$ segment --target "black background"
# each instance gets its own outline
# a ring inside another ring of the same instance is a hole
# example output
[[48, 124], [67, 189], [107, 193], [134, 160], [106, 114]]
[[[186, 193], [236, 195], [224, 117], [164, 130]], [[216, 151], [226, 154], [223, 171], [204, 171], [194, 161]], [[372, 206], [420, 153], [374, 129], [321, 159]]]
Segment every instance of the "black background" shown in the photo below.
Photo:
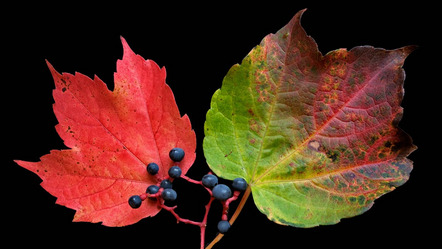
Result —
[[[335, 225], [304, 229], [283, 226], [273, 223], [258, 211], [250, 198], [232, 229], [214, 248], [262, 248], [270, 243], [274, 248], [295, 248], [301, 245], [316, 248], [332, 245], [347, 248], [362, 246], [381, 246], [385, 247], [434, 244], [437, 225], [440, 221], [439, 206], [440, 199], [437, 185], [441, 165], [438, 159], [440, 86], [440, 47], [436, 47], [436, 36], [440, 36], [440, 18], [434, 10], [440, 8], [421, 1], [405, 1], [396, 3], [352, 2], [352, 5], [336, 3], [328, 5], [296, 1], [292, 3], [273, 1], [252, 4], [239, 2], [208, 2], [204, 4], [180, 3], [135, 3], [114, 1], [98, 6], [77, 3], [59, 4], [11, 5], [2, 9], [2, 109], [4, 113], [1, 124], [5, 143], [2, 150], [2, 191], [2, 236], [5, 243], [44, 245], [49, 247], [80, 246], [109, 246], [124, 245], [138, 248], [171, 247], [199, 248], [199, 229], [194, 226], [176, 223], [172, 215], [164, 211], [152, 218], [147, 218], [134, 225], [122, 228], [111, 228], [96, 224], [71, 222], [75, 211], [55, 204], [55, 198], [39, 186], [40, 178], [13, 163], [13, 159], [36, 161], [51, 150], [66, 148], [54, 129], [57, 122], [52, 111], [53, 80], [43, 59], [48, 59], [58, 72], [80, 72], [92, 77], [96, 74], [112, 89], [113, 73], [116, 69], [116, 60], [122, 57], [120, 35], [124, 37], [135, 52], [167, 69], [167, 82], [173, 90], [181, 114], [188, 114], [197, 135], [197, 160], [188, 175], [197, 179], [208, 171], [202, 151], [203, 127], [212, 94], [221, 86], [222, 79], [232, 65], [241, 61], [254, 46], [258, 45], [265, 35], [275, 32], [286, 24], [297, 11], [308, 8], [302, 19], [303, 28], [316, 40], [322, 53], [339, 48], [351, 48], [360, 44], [392, 49], [408, 45], [420, 46], [407, 59], [404, 66], [407, 76], [405, 83], [404, 114], [400, 126], [411, 135], [419, 149], [409, 156], [415, 166], [409, 181], [398, 189], [378, 199], [372, 209], [362, 215], [344, 220]], [[177, 182], [179, 211], [183, 217], [199, 220], [208, 197], [202, 189], [183, 182]], [[216, 234], [216, 225], [220, 215], [220, 206], [215, 204], [209, 218], [207, 244]]]

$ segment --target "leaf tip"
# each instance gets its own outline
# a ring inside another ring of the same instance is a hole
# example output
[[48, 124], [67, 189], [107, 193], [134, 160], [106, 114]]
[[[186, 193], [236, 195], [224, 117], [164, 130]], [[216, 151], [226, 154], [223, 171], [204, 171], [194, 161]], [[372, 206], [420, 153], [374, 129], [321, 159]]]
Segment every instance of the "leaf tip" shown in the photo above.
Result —
[[57, 72], [50, 62], [46, 59], [45, 60], [45, 61], [52, 75], [54, 80], [57, 78], [61, 78], [62, 77], [60, 73]]
[[308, 8], [305, 8], [299, 11], [298, 12], [296, 15], [298, 15], [302, 16], [303, 13], [307, 11]]
[[124, 48], [125, 44], [127, 47], [127, 42], [125, 38], [122, 36], [120, 36], [120, 39], [123, 45]]
[[125, 38], [121, 36], [120, 35], [120, 39], [123, 47], [123, 57], [128, 54], [131, 53], [133, 54], [134, 53], [133, 51], [128, 44]]
[[405, 56], [406, 57], [412, 53], [414, 51], [420, 47], [417, 45], [410, 45], [408, 46], [403, 47], [399, 50], [401, 50]]
[[293, 18], [293, 20], [297, 20], [299, 22], [302, 17], [305, 11], [306, 13], [307, 9], [308, 8], [305, 8], [297, 12]]
[[52, 65], [48, 60], [49, 59], [45, 59], [45, 61], [47, 65], [51, 72], [56, 70], [54, 68]]
[[20, 160], [13, 160], [18, 166], [19, 164], [19, 166], [31, 171], [35, 171], [33, 169], [33, 167], [35, 164], [36, 163]]

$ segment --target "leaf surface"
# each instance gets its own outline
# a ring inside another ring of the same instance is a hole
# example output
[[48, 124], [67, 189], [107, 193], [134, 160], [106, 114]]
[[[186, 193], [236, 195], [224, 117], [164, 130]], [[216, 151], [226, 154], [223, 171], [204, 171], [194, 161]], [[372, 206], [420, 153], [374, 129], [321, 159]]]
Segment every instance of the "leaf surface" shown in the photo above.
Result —
[[410, 137], [398, 127], [403, 111], [402, 106], [404, 73], [402, 66], [406, 57], [413, 50], [412, 46], [391, 50], [362, 46], [350, 50], [340, 49], [328, 53], [324, 56], [320, 53], [314, 40], [306, 34], [300, 23], [303, 11], [299, 11], [288, 24], [276, 33], [268, 35], [244, 59], [241, 64], [234, 65], [224, 78], [222, 88], [215, 92], [205, 122], [204, 154], [211, 169], [220, 176], [229, 179], [244, 177], [250, 185], [255, 203], [259, 210], [277, 223], [301, 227], [311, 227], [323, 224], [335, 224], [342, 218], [355, 216], [364, 212], [372, 206], [375, 199], [406, 182], [412, 169], [412, 162], [406, 158], [415, 148]]
[[[170, 87], [165, 83], [166, 71], [151, 60], [145, 60], [130, 49], [126, 41], [122, 38], [124, 52], [123, 59], [117, 61], [117, 71], [114, 76], [115, 88], [112, 92], [98, 77], [91, 79], [79, 72], [74, 75], [66, 73], [60, 74], [48, 63], [56, 87], [53, 92], [55, 102], [53, 109], [59, 123], [55, 128], [69, 150], [54, 150], [42, 157], [40, 162], [15, 161], [21, 166], [37, 174], [43, 180], [42, 187], [57, 198], [57, 203], [76, 210], [74, 221], [99, 222], [107, 226], [123, 226], [135, 223], [143, 218], [156, 215], [160, 210], [155, 201], [144, 201], [140, 208], [134, 210], [127, 204], [130, 196], [144, 193], [149, 185], [157, 184], [159, 179], [166, 178], [168, 169], [175, 164], [168, 157], [170, 149], [177, 147], [183, 148], [187, 156], [179, 164], [184, 175], [193, 163], [195, 158], [196, 138], [187, 115], [181, 117]], [[155, 176], [148, 175], [146, 165], [151, 162], [156, 162], [160, 167], [160, 172]]]

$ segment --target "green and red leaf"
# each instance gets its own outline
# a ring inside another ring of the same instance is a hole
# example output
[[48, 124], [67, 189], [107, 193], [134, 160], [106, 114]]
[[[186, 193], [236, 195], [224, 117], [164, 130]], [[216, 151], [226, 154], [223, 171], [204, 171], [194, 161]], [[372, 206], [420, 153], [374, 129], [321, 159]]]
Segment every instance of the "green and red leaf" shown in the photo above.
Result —
[[340, 49], [322, 55], [313, 39], [306, 34], [300, 23], [300, 19], [304, 11], [299, 11], [289, 23], [275, 34], [267, 35], [244, 59], [240, 65], [234, 65], [224, 78], [222, 87], [214, 94], [205, 124], [204, 154], [210, 167], [217, 175], [229, 179], [243, 177], [249, 182], [256, 206], [272, 220], [278, 223], [300, 227], [307, 227], [337, 223], [342, 218], [350, 217], [363, 213], [373, 205], [374, 200], [406, 182], [412, 169], [412, 162], [406, 158], [415, 148], [410, 137], [397, 126], [404, 110], [400, 106], [404, 93], [403, 86], [405, 74], [402, 68], [405, 59], [414, 48], [410, 46], [392, 50], [379, 49], [368, 46], [356, 47], [350, 50]]
[[[181, 117], [170, 87], [165, 83], [166, 71], [151, 60], [145, 60], [130, 49], [126, 41], [122, 39], [124, 51], [123, 59], [117, 62], [117, 71], [114, 76], [115, 88], [112, 92], [98, 77], [91, 79], [79, 72], [74, 75], [66, 73], [60, 74], [48, 63], [56, 87], [53, 93], [55, 101], [53, 108], [59, 123], [55, 128], [69, 150], [52, 150], [49, 154], [42, 157], [40, 162], [15, 161], [21, 166], [35, 173], [43, 180], [41, 186], [57, 198], [57, 203], [76, 210], [74, 221], [99, 222], [107, 226], [123, 226], [135, 223], [143, 218], [156, 215], [160, 209], [153, 201], [144, 201], [140, 209], [132, 209], [127, 202], [130, 196], [144, 193], [149, 185], [156, 184], [159, 179], [167, 177], [168, 169], [175, 164], [169, 159], [169, 150], [175, 147], [183, 148], [186, 154], [185, 158], [179, 163], [184, 175], [195, 161], [196, 138], [187, 115]], [[151, 162], [155, 162], [161, 167], [157, 177], [147, 174], [146, 165]]]

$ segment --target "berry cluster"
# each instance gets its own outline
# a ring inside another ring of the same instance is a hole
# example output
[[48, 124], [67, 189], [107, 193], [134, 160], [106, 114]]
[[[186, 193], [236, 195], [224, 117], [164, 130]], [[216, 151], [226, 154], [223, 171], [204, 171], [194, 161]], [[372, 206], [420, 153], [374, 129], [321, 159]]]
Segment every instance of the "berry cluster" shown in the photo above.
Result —
[[238, 178], [234, 179], [232, 183], [232, 187], [234, 190], [233, 195], [231, 188], [224, 184], [218, 184], [218, 180], [217, 176], [210, 174], [205, 174], [202, 179], [202, 185], [207, 188], [211, 189], [211, 193], [212, 197], [222, 202], [223, 206], [223, 214], [220, 222], [219, 222], [217, 227], [219, 232], [225, 234], [230, 228], [230, 224], [227, 219], [228, 219], [227, 214], [230, 203], [238, 198], [240, 192], [245, 191], [247, 187], [247, 182], [242, 178]]
[[[170, 167], [168, 174], [170, 179], [165, 179], [161, 181], [159, 185], [151, 185], [146, 189], [146, 194], [138, 195], [131, 196], [128, 201], [130, 206], [135, 209], [140, 207], [143, 201], [148, 197], [152, 199], [158, 198], [161, 196], [162, 199], [166, 201], [172, 201], [176, 200], [177, 196], [176, 190], [171, 189], [173, 185], [171, 179], [174, 179], [181, 177], [182, 172], [181, 168], [177, 165]], [[181, 161], [184, 158], [185, 154], [184, 150], [180, 148], [174, 148], [169, 152], [169, 156], [171, 160], [177, 163]], [[159, 171], [159, 166], [154, 162], [150, 162], [146, 168], [148, 173], [152, 175], [156, 175]]]
[[[247, 189], [247, 182], [242, 178], [238, 178], [234, 179], [231, 186], [233, 190], [228, 186], [224, 184], [218, 184], [218, 177], [210, 173], [203, 176], [201, 181], [194, 180], [186, 176], [182, 175], [182, 169], [177, 165], [171, 167], [168, 171], [169, 179], [159, 179], [159, 184], [155, 185], [150, 185], [147, 189], [145, 194], [131, 196], [128, 201], [129, 205], [134, 209], [139, 208], [144, 200], [148, 198], [157, 201], [157, 205], [170, 212], [176, 217], [177, 221], [200, 226], [202, 236], [203, 236], [207, 222], [207, 218], [210, 207], [214, 199], [220, 201], [223, 206], [223, 211], [221, 219], [218, 224], [218, 231], [223, 234], [229, 230], [231, 225], [228, 220], [228, 211], [230, 203], [236, 200], [241, 193]], [[211, 196], [209, 203], [206, 206], [206, 212], [203, 221], [197, 222], [182, 218], [174, 211], [176, 206], [172, 207], [164, 205], [164, 201], [175, 201], [177, 197], [177, 194], [173, 187], [172, 181], [177, 178], [181, 178], [191, 183], [203, 185]], [[170, 159], [176, 163], [182, 161], [185, 155], [184, 150], [180, 148], [173, 148], [169, 154]], [[147, 165], [147, 172], [152, 175], [158, 174], [160, 168], [157, 163], [152, 162]]]

